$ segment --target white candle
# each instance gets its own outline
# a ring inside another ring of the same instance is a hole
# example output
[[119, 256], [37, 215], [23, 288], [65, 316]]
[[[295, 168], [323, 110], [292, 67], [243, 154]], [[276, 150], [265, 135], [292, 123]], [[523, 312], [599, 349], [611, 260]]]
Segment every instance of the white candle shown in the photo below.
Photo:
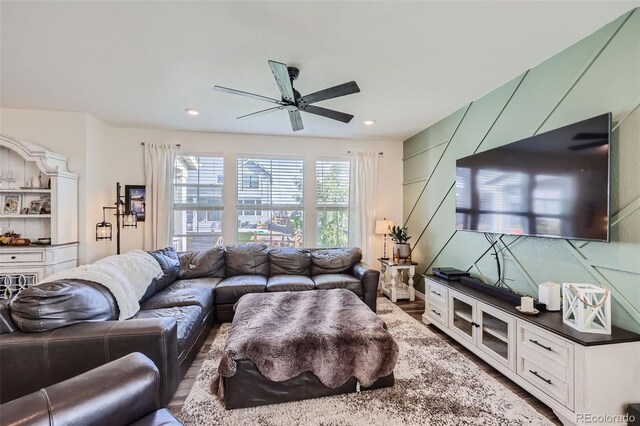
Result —
[[526, 296], [525, 297], [521, 297], [521, 310], [526, 312], [530, 312], [534, 310], [533, 299], [533, 298]]

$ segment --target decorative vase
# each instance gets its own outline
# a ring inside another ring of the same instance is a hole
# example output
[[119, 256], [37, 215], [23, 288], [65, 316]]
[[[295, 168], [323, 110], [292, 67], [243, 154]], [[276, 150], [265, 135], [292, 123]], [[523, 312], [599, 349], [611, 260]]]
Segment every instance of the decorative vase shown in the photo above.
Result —
[[395, 243], [393, 249], [393, 256], [395, 259], [402, 260], [409, 259], [411, 256], [411, 251], [410, 244], [406, 243]]

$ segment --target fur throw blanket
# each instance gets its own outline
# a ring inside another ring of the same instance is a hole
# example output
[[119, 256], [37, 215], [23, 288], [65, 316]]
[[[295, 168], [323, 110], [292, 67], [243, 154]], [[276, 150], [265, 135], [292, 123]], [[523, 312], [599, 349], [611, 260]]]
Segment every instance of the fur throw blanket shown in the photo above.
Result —
[[249, 294], [243, 296], [236, 305], [234, 318], [216, 376], [212, 383], [212, 391], [224, 402], [223, 377], [232, 377], [236, 371], [236, 360], [247, 359], [253, 362], [262, 375], [272, 381], [283, 381], [292, 378], [305, 371], [311, 371], [326, 387], [335, 388], [340, 386], [353, 376], [364, 386], [371, 386], [377, 379], [392, 374], [398, 358], [398, 346], [381, 319], [351, 291], [343, 289]]
[[162, 277], [163, 272], [158, 263], [151, 255], [141, 250], [133, 250], [125, 254], [106, 257], [93, 263], [61, 271], [51, 275], [38, 283], [40, 284], [61, 279], [78, 279], [95, 282], [107, 288], [113, 295], [118, 305], [119, 311], [119, 320], [125, 320], [134, 316], [140, 309], [138, 301], [145, 293], [147, 288], [154, 279]]

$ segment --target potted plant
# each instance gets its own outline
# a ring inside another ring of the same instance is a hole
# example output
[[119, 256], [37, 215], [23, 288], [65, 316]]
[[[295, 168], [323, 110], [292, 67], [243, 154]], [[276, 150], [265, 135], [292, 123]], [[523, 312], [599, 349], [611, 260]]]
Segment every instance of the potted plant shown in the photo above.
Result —
[[391, 238], [394, 243], [393, 252], [393, 258], [400, 260], [409, 259], [411, 256], [411, 250], [410, 246], [407, 242], [412, 238], [408, 235], [408, 231], [407, 227], [393, 226], [390, 234]]

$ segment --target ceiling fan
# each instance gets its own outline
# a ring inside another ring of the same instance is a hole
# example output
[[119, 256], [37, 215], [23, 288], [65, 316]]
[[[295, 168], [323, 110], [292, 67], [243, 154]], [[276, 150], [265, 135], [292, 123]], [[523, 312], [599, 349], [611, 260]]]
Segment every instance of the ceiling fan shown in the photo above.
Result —
[[298, 131], [304, 129], [300, 111], [322, 116], [349, 124], [354, 115], [312, 105], [318, 102], [360, 92], [359, 88], [355, 81], [351, 81], [304, 96], [301, 96], [299, 92], [293, 88], [293, 81], [299, 77], [299, 69], [279, 62], [269, 60], [268, 62], [282, 96], [280, 100], [256, 94], [219, 86], [213, 86], [215, 91], [244, 96], [278, 105], [267, 109], [238, 117], [238, 119], [247, 119], [282, 110], [288, 111], [293, 131]]

